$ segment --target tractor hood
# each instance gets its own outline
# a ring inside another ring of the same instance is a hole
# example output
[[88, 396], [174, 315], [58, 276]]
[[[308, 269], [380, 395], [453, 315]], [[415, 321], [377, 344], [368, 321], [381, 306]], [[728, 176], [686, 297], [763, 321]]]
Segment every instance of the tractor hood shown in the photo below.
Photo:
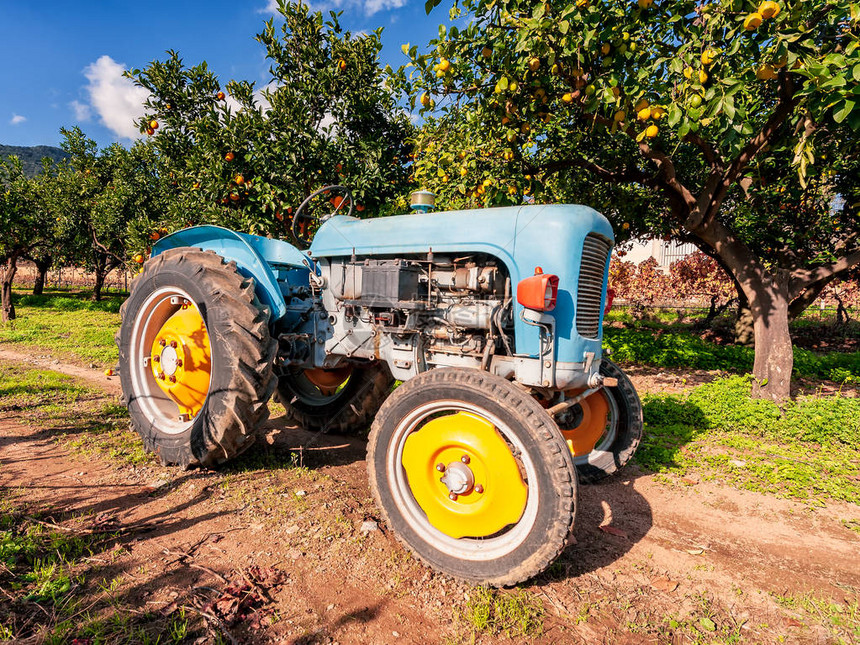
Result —
[[[577, 333], [574, 323], [583, 246], [589, 234], [597, 235], [611, 246], [614, 241], [612, 229], [607, 219], [591, 208], [579, 205], [526, 206], [413, 214], [364, 220], [339, 215], [324, 223], [317, 232], [309, 252], [312, 258], [385, 256], [400, 256], [432, 252], [459, 254], [480, 252], [495, 256], [507, 266], [515, 289], [520, 280], [533, 275], [535, 267], [541, 266], [545, 272], [558, 275], [560, 279], [557, 303], [554, 311], [559, 339], [563, 341], [559, 346], [559, 361], [582, 362], [584, 353], [594, 351], [600, 356], [601, 333], [587, 340]], [[520, 316], [522, 309], [516, 302], [517, 354], [536, 355], [538, 351], [536, 335], [527, 333]], [[605, 284], [608, 262], [606, 262], [601, 290]]]

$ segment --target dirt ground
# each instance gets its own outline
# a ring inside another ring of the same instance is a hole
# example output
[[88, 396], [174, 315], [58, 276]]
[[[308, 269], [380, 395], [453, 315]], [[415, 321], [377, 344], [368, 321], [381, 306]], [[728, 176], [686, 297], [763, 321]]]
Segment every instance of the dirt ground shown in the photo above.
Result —
[[[336, 436], [317, 437], [274, 417], [267, 425], [264, 439], [229, 467], [219, 471], [183, 471], [151, 465], [134, 466], [72, 451], [56, 440], [57, 431], [28, 424], [14, 412], [0, 412], [0, 492], [55, 518], [86, 517], [129, 530], [119, 532], [113, 548], [91, 558], [95, 576], [118, 580], [118, 600], [142, 610], [166, 613], [189, 604], [191, 594], [222, 593], [230, 581], [253, 569], [282, 572], [280, 582], [264, 592], [265, 602], [230, 627], [231, 638], [247, 643], [409, 643], [524, 642], [553, 643], [760, 642], [839, 643], [828, 618], [778, 603], [779, 598], [820, 598], [842, 603], [856, 602], [860, 583], [860, 534], [848, 527], [860, 525], [860, 507], [836, 503], [815, 507], [707, 482], [643, 475], [632, 466], [602, 484], [580, 487], [575, 542], [547, 572], [523, 586], [545, 606], [542, 635], [522, 637], [480, 633], [463, 614], [476, 589], [436, 573], [413, 560], [381, 522], [368, 490], [363, 441]], [[88, 369], [45, 360], [43, 367], [71, 373], [115, 395], [119, 381]], [[641, 390], [681, 388], [675, 374], [634, 374]], [[23, 358], [3, 349], [0, 359]]]

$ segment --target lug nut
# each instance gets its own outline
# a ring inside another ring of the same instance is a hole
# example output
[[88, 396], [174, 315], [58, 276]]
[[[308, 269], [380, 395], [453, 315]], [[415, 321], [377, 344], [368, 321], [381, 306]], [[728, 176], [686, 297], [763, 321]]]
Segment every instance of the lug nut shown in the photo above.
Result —
[[451, 492], [448, 496], [450, 500], [455, 501], [458, 499], [458, 495], [455, 493]]
[[163, 347], [166, 345], [166, 341], [163, 339], [159, 339], [159, 345]]
[[461, 458], [461, 462], [465, 464], [469, 464], [470, 462], [470, 457], [467, 455], [463, 455]]
[[182, 359], [177, 359], [175, 363], [177, 367], [182, 367], [183, 363]]
[[476, 493], [480, 494], [484, 492], [484, 487], [481, 485], [479, 484], [475, 486], [474, 489]]
[[171, 349], [172, 348], [177, 348], [178, 345], [176, 341], [174, 340], [170, 342]]
[[159, 363], [160, 361], [160, 356], [158, 355], [154, 355], [152, 358], [152, 359], [155, 363]]
[[169, 378], [169, 380], [171, 383], [175, 383], [176, 381], [176, 377], [173, 375], [172, 374]]
[[162, 372], [160, 372], [158, 376], [158, 377], [160, 380], [164, 380], [165, 378], [165, 374]]
[[441, 463], [438, 463], [435, 467], [437, 471], [442, 472], [444, 472], [446, 469], [445, 465]]

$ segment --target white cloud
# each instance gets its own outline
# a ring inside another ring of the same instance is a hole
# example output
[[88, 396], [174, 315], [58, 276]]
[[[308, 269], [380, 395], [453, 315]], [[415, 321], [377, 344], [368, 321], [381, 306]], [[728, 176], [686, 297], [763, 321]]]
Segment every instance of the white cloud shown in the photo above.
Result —
[[27, 121], [27, 117], [13, 113], [12, 117], [9, 123], [14, 126], [22, 124]]
[[74, 114], [75, 120], [80, 122], [87, 121], [91, 118], [91, 110], [89, 105], [80, 102], [76, 100], [74, 100], [68, 104]]
[[140, 138], [141, 134], [134, 124], [134, 120], [143, 116], [144, 109], [143, 105], [148, 96], [148, 90], [135, 86], [131, 79], [123, 77], [124, 66], [107, 55], [103, 55], [96, 61], [85, 68], [84, 73], [89, 82], [87, 88], [92, 106], [104, 125], [119, 137], [129, 139]]
[[[406, 5], [407, 0], [325, 0], [317, 1], [315, 0], [310, 3], [312, 10], [318, 10], [322, 11], [333, 10], [357, 10], [362, 12], [368, 16], [372, 15], [380, 11], [398, 9]], [[266, 6], [258, 11], [261, 13], [266, 13], [271, 14], [278, 13], [278, 5], [277, 0], [268, 0]]]

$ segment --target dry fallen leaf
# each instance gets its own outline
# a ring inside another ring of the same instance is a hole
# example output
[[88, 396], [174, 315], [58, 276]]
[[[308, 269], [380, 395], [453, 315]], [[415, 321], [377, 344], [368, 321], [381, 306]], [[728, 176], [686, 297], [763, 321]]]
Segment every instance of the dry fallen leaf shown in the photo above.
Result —
[[602, 531], [608, 534], [626, 538], [624, 539], [628, 538], [628, 533], [618, 528], [608, 525], [602, 525], [598, 527]]
[[673, 591], [678, 588], [679, 584], [678, 582], [673, 581], [666, 577], [659, 577], [652, 580], [651, 583], [652, 588], [656, 589], [656, 590], [668, 593]]

